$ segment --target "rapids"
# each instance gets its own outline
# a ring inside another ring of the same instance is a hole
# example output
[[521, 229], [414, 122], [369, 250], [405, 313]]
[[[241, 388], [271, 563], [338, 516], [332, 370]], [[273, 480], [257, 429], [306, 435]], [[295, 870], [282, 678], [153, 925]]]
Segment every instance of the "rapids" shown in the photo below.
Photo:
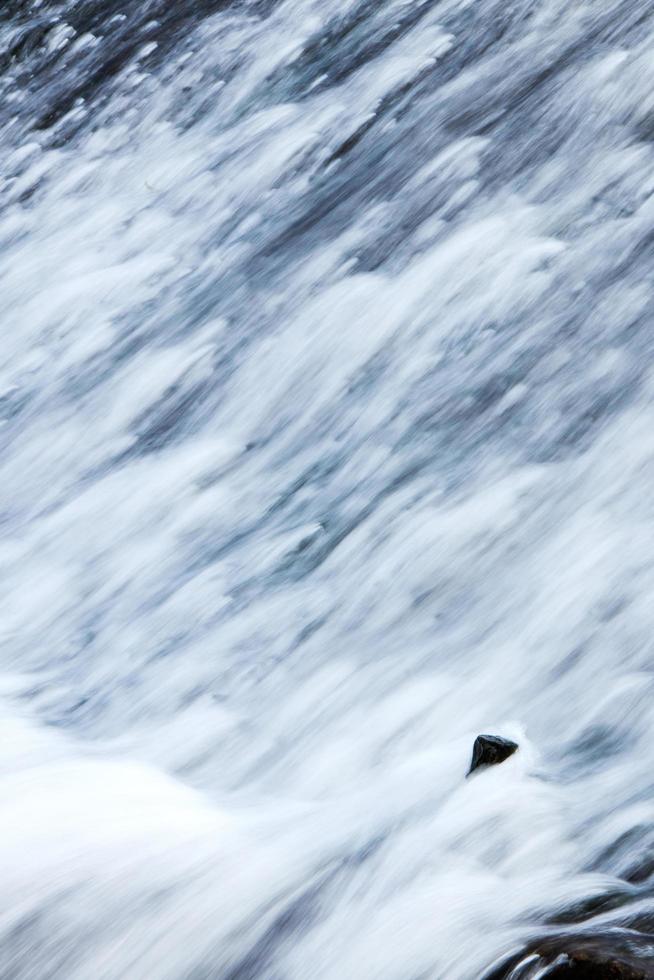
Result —
[[[0, 972], [1, 980], [474, 980], [559, 929], [605, 936], [626, 928], [648, 971], [654, 942], [654, 5], [636, 0], [3, 0], [0, 25]], [[521, 748], [504, 764], [465, 780], [474, 738], [482, 731], [513, 738]]]

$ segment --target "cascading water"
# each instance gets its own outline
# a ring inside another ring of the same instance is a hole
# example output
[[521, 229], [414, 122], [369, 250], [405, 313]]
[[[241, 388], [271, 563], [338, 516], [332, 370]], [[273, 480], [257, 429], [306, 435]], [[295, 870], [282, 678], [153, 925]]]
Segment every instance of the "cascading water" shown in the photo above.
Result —
[[[0, 975], [3, 980], [475, 980], [485, 975], [544, 976], [580, 944], [654, 977], [654, 672], [654, 5], [631, 0], [4, 0], [0, 14]], [[502, 765], [464, 778], [480, 731], [513, 738], [521, 748]]]

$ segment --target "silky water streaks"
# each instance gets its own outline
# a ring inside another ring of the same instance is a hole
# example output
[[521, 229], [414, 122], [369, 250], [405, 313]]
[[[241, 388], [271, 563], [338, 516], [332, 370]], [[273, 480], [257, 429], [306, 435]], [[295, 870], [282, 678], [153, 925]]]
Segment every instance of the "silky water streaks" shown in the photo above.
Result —
[[[0, 19], [0, 980], [466, 980], [654, 976], [653, 636], [654, 632], [654, 339], [654, 7], [634, 0], [201, 0], [4, 0]], [[476, 737], [485, 733], [520, 748], [479, 767], [466, 778]]]

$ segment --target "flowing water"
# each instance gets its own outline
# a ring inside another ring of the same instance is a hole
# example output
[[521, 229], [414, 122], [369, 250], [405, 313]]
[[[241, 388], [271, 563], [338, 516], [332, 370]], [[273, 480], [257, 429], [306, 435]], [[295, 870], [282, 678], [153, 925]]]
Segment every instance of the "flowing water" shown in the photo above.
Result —
[[[473, 980], [553, 931], [631, 938], [648, 974], [654, 958], [654, 242], [654, 4], [630, 0], [2, 0], [0, 36], [0, 977], [10, 980]], [[521, 749], [505, 764], [465, 779], [474, 737], [484, 731], [516, 739]]]

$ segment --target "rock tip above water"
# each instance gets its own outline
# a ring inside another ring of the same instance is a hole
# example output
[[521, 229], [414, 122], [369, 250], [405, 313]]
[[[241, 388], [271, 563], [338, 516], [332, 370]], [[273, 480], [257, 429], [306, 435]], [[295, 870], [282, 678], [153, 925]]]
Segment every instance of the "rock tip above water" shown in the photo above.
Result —
[[512, 755], [519, 747], [517, 743], [501, 736], [482, 734], [475, 739], [470, 767], [466, 776], [470, 775], [478, 768], [502, 763]]

